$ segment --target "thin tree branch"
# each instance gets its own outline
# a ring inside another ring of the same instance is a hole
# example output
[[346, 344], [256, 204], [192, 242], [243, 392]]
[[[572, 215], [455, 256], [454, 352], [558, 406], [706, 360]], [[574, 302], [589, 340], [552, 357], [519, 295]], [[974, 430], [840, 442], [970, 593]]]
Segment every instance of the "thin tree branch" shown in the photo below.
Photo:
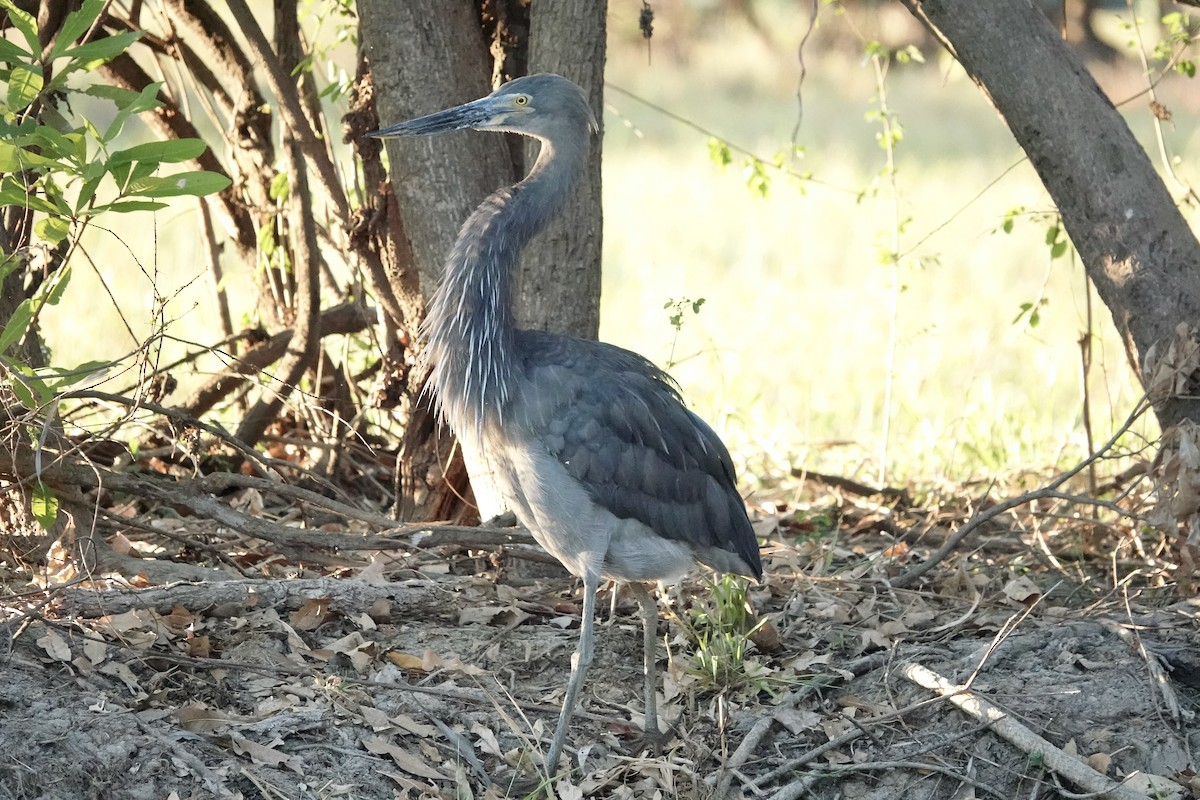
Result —
[[[1110, 450], [1140, 416], [1150, 408], [1144, 398], [1137, 405], [1125, 422], [1107, 442], [1081, 462], [1042, 487], [998, 503], [974, 515], [946, 540], [942, 546], [925, 561], [888, 581], [887, 585], [892, 588], [901, 588], [911, 584], [947, 557], [968, 536], [987, 522], [1008, 511], [1036, 500], [1050, 498], [1062, 499], [1063, 495], [1059, 490], [1061, 486], [1084, 470]], [[1105, 501], [1090, 501], [1098, 505], [1106, 505]]]
[[334, 166], [326, 150], [318, 140], [304, 112], [297, 88], [284, 69], [245, 0], [228, 0], [228, 6], [257, 60], [265, 68], [269, 84], [279, 103], [283, 124], [298, 141], [306, 161], [313, 167], [324, 192], [344, 225], [349, 223], [349, 206]]
[[[204, 384], [179, 406], [181, 411], [197, 417], [206, 413], [246, 382], [249, 376], [254, 375], [277, 361], [284, 356], [294, 333], [289, 329], [277, 333], [234, 360], [226, 371]], [[365, 329], [371, 322], [371, 311], [352, 301], [322, 312], [317, 320], [318, 336], [323, 337], [332, 335], [356, 333]]]
[[237, 437], [248, 445], [253, 446], [280, 411], [285, 401], [307, 371], [315, 366], [320, 339], [318, 320], [320, 304], [316, 226], [312, 214], [312, 204], [302, 148], [296, 139], [289, 135], [287, 143], [290, 170], [289, 201], [291, 206], [289, 234], [297, 294], [293, 308], [295, 320], [285, 358], [279, 365], [280, 376], [273, 387], [265, 388], [270, 399], [261, 399], [249, 410], [238, 429]]

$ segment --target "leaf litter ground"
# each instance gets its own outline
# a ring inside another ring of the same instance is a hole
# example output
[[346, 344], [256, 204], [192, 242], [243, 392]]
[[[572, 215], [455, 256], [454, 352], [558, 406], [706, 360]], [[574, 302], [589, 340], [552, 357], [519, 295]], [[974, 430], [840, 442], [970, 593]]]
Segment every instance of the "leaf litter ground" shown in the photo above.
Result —
[[[570, 741], [575, 771], [554, 787], [558, 798], [1042, 798], [1082, 796], [1196, 797], [1200, 722], [1200, 606], [1171, 557], [1171, 541], [1129, 520], [1105, 522], [1057, 501], [998, 515], [916, 581], [898, 579], [929, 558], [974, 509], [930, 493], [915, 504], [902, 492], [869, 496], [855, 487], [811, 482], [758, 509], [768, 577], [747, 592], [753, 619], [761, 621], [742, 662], [725, 665], [715, 681], [694, 638], [702, 620], [719, 613], [704, 582], [696, 578], [661, 595], [660, 712], [675, 734], [659, 755], [638, 747], [641, 718], [640, 627], [633, 598], [605, 590], [596, 656]], [[200, 520], [158, 518], [146, 509], [143, 523], [107, 540], [144, 567], [82, 578], [67, 548], [51, 548], [37, 576], [11, 556], [3, 570], [8, 636], [0, 665], [0, 798], [491, 798], [527, 796], [539, 786], [529, 759], [553, 730], [578, 634], [579, 585], [515, 535], [432, 545], [418, 535], [396, 545], [396, 531], [369, 556], [370, 533], [349, 519], [322, 526], [339, 547], [275, 550]], [[988, 701], [1032, 739], [1006, 738], [999, 724], [921, 684], [921, 674], [970, 688], [955, 697]], [[295, 503], [256, 489], [243, 489], [229, 502], [264, 518], [284, 519]], [[169, 583], [158, 566], [205, 569]], [[358, 549], [344, 546], [346, 531], [366, 539]]]

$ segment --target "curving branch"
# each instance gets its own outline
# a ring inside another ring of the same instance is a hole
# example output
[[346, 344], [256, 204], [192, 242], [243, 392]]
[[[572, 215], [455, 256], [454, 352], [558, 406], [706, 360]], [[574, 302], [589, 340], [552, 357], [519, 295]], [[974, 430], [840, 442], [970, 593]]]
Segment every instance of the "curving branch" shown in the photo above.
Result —
[[285, 400], [296, 387], [306, 371], [315, 366], [320, 342], [318, 321], [320, 302], [317, 234], [312, 212], [311, 196], [302, 149], [296, 139], [289, 137], [287, 144], [290, 174], [290, 247], [296, 282], [296, 298], [293, 308], [295, 319], [286, 355], [279, 368], [281, 375], [274, 386], [263, 390], [269, 399], [261, 398], [247, 413], [238, 429], [237, 437], [251, 447], [256, 443], [279, 412]]
[[[284, 356], [293, 337], [293, 330], [285, 330], [275, 334], [240, 357], [226, 371], [210, 380], [198, 389], [184, 402], [179, 405], [180, 410], [195, 417], [202, 416], [245, 383], [251, 375], [255, 375]], [[371, 311], [356, 303], [346, 303], [323, 312], [316, 320], [317, 336], [322, 337], [331, 335], [357, 333], [369, 326], [373, 315]]]
[[[220, 201], [216, 206], [240, 251], [242, 256], [253, 263], [256, 243], [255, 229], [246, 208], [237, 198], [236, 182], [219, 194]], [[183, 114], [177, 104], [160, 91], [156, 98], [162, 106], [146, 117], [148, 123], [163, 139], [188, 138], [204, 139], [198, 130]], [[139, 93], [154, 82], [130, 55], [123, 54], [99, 68], [106, 79], [116, 86]], [[226, 175], [227, 171], [214, 154], [212, 148], [208, 148], [193, 162], [197, 168]]]
[[313, 168], [325, 194], [345, 225], [349, 219], [349, 205], [328, 152], [321, 144], [307, 118], [296, 86], [280, 62], [245, 0], [229, 0], [228, 6], [256, 58], [265, 68], [269, 85], [278, 101], [283, 124], [297, 140], [304, 157]]

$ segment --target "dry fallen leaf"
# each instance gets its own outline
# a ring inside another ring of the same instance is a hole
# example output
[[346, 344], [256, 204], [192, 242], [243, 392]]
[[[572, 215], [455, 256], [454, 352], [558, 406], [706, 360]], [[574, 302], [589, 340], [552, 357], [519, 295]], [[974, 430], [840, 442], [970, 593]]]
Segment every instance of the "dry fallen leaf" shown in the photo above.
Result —
[[1111, 765], [1112, 759], [1111, 755], [1102, 752], [1093, 754], [1087, 757], [1086, 762], [1088, 765], [1101, 774], [1107, 774]]
[[124, 683], [132, 696], [138, 696], [141, 692], [141, 687], [139, 681], [132, 671], [126, 664], [118, 662], [108, 662], [99, 666], [97, 671], [118, 679]]
[[330, 599], [326, 597], [307, 599], [298, 610], [289, 614], [289, 622], [296, 630], [314, 631], [331, 619], [333, 615], [330, 610]]
[[69, 662], [72, 658], [70, 647], [66, 640], [56, 631], [52, 630], [48, 630], [45, 634], [35, 641], [50, 657], [53, 661]]
[[230, 739], [233, 750], [240, 755], [248, 755], [254, 763], [270, 766], [285, 766], [298, 774], [302, 774], [301, 764], [298, 758], [292, 755], [279, 752], [270, 747], [256, 743], [237, 734], [231, 734]]
[[419, 657], [409, 653], [397, 651], [391, 651], [386, 654], [385, 658], [400, 669], [427, 673], [439, 669], [463, 673], [469, 675], [487, 674], [485, 670], [475, 666], [465, 664], [455, 655], [445, 659], [431, 650], [427, 650]]
[[355, 577], [371, 586], [383, 586], [389, 583], [384, 571], [385, 561], [377, 555], [373, 555], [368, 566], [359, 571]]
[[473, 623], [491, 625], [511, 629], [516, 627], [532, 616], [518, 608], [495, 606], [477, 606], [464, 609], [460, 612], [458, 623], [460, 625]]
[[481, 751], [487, 754], [499, 756], [504, 756], [495, 733], [490, 729], [476, 722], [471, 728], [471, 733], [475, 734], [478, 738], [477, 743]]
[[232, 721], [230, 717], [222, 712], [198, 701], [194, 701], [175, 710], [171, 715], [180, 726], [189, 732], [206, 735], [210, 735], [224, 729]]
[[364, 747], [370, 752], [377, 755], [387, 755], [404, 771], [416, 776], [436, 780], [449, 780], [449, 778], [431, 766], [424, 760], [415, 756], [403, 749], [391, 744], [381, 737], [376, 736], [364, 741]]
[[1008, 582], [1003, 589], [1005, 596], [1009, 599], [1024, 605], [1029, 605], [1038, 600], [1042, 593], [1039, 587], [1028, 578], [1023, 575]]
[[84, 639], [83, 648], [83, 653], [93, 665], [97, 665], [103, 662], [107, 658], [108, 650], [108, 646], [104, 643], [95, 639]]
[[385, 712], [371, 706], [360, 705], [357, 710], [365, 722], [376, 732], [387, 730], [393, 727], [393, 724]]

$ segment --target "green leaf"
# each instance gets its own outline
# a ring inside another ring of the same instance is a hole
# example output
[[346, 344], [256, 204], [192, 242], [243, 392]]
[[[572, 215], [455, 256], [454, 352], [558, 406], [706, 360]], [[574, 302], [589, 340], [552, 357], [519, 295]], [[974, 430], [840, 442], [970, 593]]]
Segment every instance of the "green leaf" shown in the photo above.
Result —
[[10, 109], [17, 110], [25, 108], [38, 97], [43, 87], [43, 76], [40, 66], [33, 66], [17, 65], [12, 68], [9, 79], [7, 94], [7, 103]]
[[27, 136], [22, 136], [18, 143], [24, 146], [35, 146], [40, 148], [42, 156], [54, 159], [61, 159], [78, 164], [82, 161], [78, 156], [80, 135], [76, 134], [64, 134], [48, 125], [37, 125]]
[[15, 63], [33, 61], [33, 54], [29, 52], [12, 42], [0, 36], [0, 61]]
[[70, 280], [71, 275], [71, 271], [69, 263], [63, 266], [55, 273], [56, 279], [52, 279], [52, 285], [45, 297], [44, 304], [53, 306], [58, 304]]
[[1032, 308], [1034, 304], [1027, 302], [1020, 304], [1020, 311], [1014, 318], [1010, 324], [1015, 324], [1021, 320]]
[[119, 191], [123, 193], [126, 191], [132, 170], [134, 164], [126, 164], [106, 165], [113, 176]]
[[47, 380], [47, 387], [52, 394], [58, 394], [81, 382], [102, 378], [115, 364], [110, 361], [91, 360], [69, 368], [50, 367], [39, 370], [36, 375]]
[[11, 388], [14, 394], [17, 398], [27, 409], [32, 410], [38, 409], [39, 401], [24, 383], [14, 380], [11, 384]]
[[82, 213], [93, 199], [100, 183], [103, 179], [104, 173], [102, 172], [98, 175], [94, 175], [90, 177], [85, 176], [84, 182], [77, 197], [74, 210], [76, 214]]
[[31, 54], [41, 52], [41, 47], [37, 34], [36, 23], [34, 17], [16, 6], [11, 0], [0, 0], [0, 7], [7, 10], [10, 23], [19, 30], [25, 39]]
[[724, 168], [729, 166], [733, 160], [732, 150], [726, 142], [715, 138], [708, 139], [708, 145], [710, 160], [719, 167]]
[[53, 216], [40, 219], [34, 226], [34, 232], [41, 239], [55, 246], [70, 235], [70, 220], [62, 217]]
[[76, 40], [86, 33], [99, 16], [104, 6], [104, 0], [85, 0], [80, 9], [68, 15], [57, 35], [55, 43], [50, 55], [50, 61], [62, 56], [64, 49], [71, 47]]
[[147, 177], [133, 182], [128, 189], [128, 194], [148, 197], [195, 196], [204, 196], [218, 192], [229, 186], [231, 182], [229, 178], [221, 174], [207, 171], [194, 171], [163, 177]]
[[1056, 225], [1052, 225], [1047, 230], [1045, 236], [1045, 244], [1053, 246], [1058, 239], [1060, 231], [1060, 228]]
[[134, 98], [121, 107], [120, 103], [118, 113], [100, 138], [102, 142], [107, 143], [113, 140], [118, 135], [129, 116], [151, 110], [161, 106], [156, 97], [162, 85], [159, 81], [148, 85]]
[[35, 485], [31, 500], [31, 511], [41, 527], [46, 530], [51, 529], [57, 520], [59, 509], [59, 501], [51, 489], [39, 480]]
[[10, 175], [5, 177], [0, 183], [0, 207], [11, 206], [16, 206], [55, 215], [62, 214], [69, 215], [70, 211], [68, 208], [60, 208], [52, 202], [37, 194], [29, 191], [17, 180]]
[[272, 179], [269, 190], [269, 197], [278, 203], [282, 203], [287, 200], [290, 191], [289, 178], [286, 173], [280, 172], [275, 175]]
[[277, 248], [277, 244], [273, 227], [269, 225], [263, 225], [258, 229], [257, 238], [257, 248], [264, 257], [269, 258], [272, 256]]
[[111, 165], [127, 163], [136, 161], [160, 163], [176, 163], [197, 158], [206, 150], [207, 144], [198, 138], [183, 139], [151, 142], [131, 147], [114, 153], [107, 162]]
[[61, 72], [65, 74], [76, 71], [89, 71], [119, 55], [127, 49], [143, 35], [141, 31], [126, 31], [89, 42], [61, 53], [59, 57], [71, 58], [71, 62]]
[[8, 321], [0, 332], [0, 353], [4, 353], [24, 336], [32, 318], [32, 301], [27, 298], [19, 304]]
[[85, 94], [114, 102], [119, 108], [123, 108], [139, 98], [139, 93], [119, 87], [102, 84], [97, 84], [84, 87], [81, 91]]
[[11, 253], [0, 259], [0, 282], [15, 270], [14, 269], [20, 264], [20, 257], [16, 254]]
[[88, 216], [105, 212], [124, 213], [140, 211], [157, 211], [168, 207], [166, 203], [151, 201], [125, 200], [95, 207], [84, 214]]
[[0, 140], [0, 172], [18, 172], [40, 166], [57, 167], [61, 166], [54, 160], [13, 145], [8, 142]]
[[1053, 243], [1051, 250], [1051, 255], [1052, 259], [1057, 259], [1067, 252], [1068, 242], [1064, 240]]
[[126, 184], [149, 178], [159, 169], [160, 165], [153, 162], [135, 162], [133, 165], [125, 182]]

